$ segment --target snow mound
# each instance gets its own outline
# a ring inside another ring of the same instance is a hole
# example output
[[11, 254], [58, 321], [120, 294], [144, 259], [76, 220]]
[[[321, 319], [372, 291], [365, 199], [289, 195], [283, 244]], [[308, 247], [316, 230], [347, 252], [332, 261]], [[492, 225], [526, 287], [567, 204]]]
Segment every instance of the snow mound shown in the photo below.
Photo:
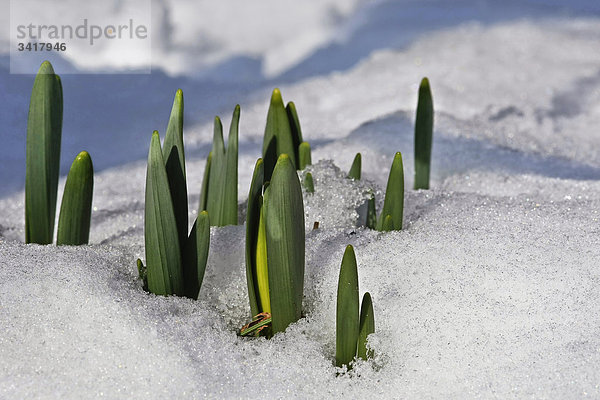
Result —
[[[244, 226], [213, 228], [207, 272], [199, 300], [155, 296], [142, 291], [134, 260], [142, 253], [141, 234], [135, 234], [137, 244], [70, 247], [25, 245], [9, 241], [0, 243], [0, 303], [2, 379], [0, 397], [79, 398], [93, 394], [114, 398], [212, 397], [237, 398], [252, 394], [269, 397], [329, 398], [341, 396], [389, 398], [390, 393], [402, 397], [528, 397], [563, 397], [575, 393], [594, 393], [600, 355], [594, 350], [600, 346], [597, 287], [599, 276], [596, 266], [600, 251], [594, 243], [597, 232], [600, 198], [534, 201], [521, 196], [492, 198], [476, 194], [439, 191], [407, 192], [406, 230], [384, 234], [360, 228], [331, 225], [326, 217], [320, 229], [308, 231], [305, 281], [304, 318], [271, 340], [239, 338], [236, 331], [250, 318], [244, 267]], [[370, 291], [374, 301], [376, 332], [368, 341], [375, 352], [375, 359], [358, 363], [352, 371], [340, 375], [333, 362], [335, 351], [335, 298], [341, 257], [347, 243], [356, 247], [360, 292]], [[317, 216], [334, 207], [355, 205], [362, 191], [330, 162], [321, 162], [310, 167], [326, 186], [328, 202], [315, 200], [316, 194], [305, 194], [308, 215]]]

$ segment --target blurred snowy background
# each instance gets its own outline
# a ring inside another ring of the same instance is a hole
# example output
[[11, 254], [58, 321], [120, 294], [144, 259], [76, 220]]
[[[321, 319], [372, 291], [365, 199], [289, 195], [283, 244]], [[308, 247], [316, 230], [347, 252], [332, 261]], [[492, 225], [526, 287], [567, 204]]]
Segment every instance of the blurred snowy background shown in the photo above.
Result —
[[[61, 163], [63, 176], [80, 149], [90, 152], [96, 171], [91, 245], [79, 248], [23, 245], [23, 199], [26, 119], [33, 76], [9, 74], [9, 37], [0, 36], [0, 282], [0, 398], [336, 398], [344, 394], [352, 398], [600, 398], [600, 227], [600, 2], [547, 0], [365, 1], [358, 0], [230, 2], [169, 0], [152, 2], [152, 74], [129, 75], [117, 59], [101, 58], [109, 74], [68, 74], [92, 69], [90, 59], [64, 59], [54, 65], [65, 89]], [[143, 254], [143, 210], [145, 162], [152, 129], [164, 134], [175, 89], [183, 88], [185, 99], [185, 135], [191, 217], [196, 211], [205, 158], [211, 146], [213, 116], [220, 115], [227, 126], [235, 103], [241, 104], [239, 199], [245, 201], [254, 162], [259, 157], [270, 91], [280, 86], [285, 101], [295, 101], [305, 137], [313, 146], [313, 161], [329, 160], [346, 172], [356, 152], [363, 152], [363, 181], [377, 189], [383, 189], [394, 152], [403, 152], [407, 190], [412, 187], [412, 134], [418, 84], [423, 75], [430, 78], [436, 112], [431, 191], [406, 191], [405, 231], [383, 235], [352, 227], [352, 215], [359, 186], [344, 179], [329, 162], [314, 165], [316, 195], [305, 199], [308, 226], [319, 219], [322, 229], [307, 235], [306, 317], [273, 340], [241, 340], [234, 332], [249, 318], [243, 262], [244, 226], [213, 229], [207, 276], [198, 302], [146, 295], [136, 279], [135, 259]], [[356, 366], [353, 373], [337, 376], [333, 361], [335, 342], [335, 290], [344, 245], [355, 244], [359, 265], [359, 288], [373, 295], [377, 333], [371, 337], [376, 359]], [[52, 12], [50, 3], [40, 1], [36, 13]], [[122, 2], [114, 1], [114, 16], [123, 11]], [[8, 12], [0, 13], [0, 24], [8, 26]]]

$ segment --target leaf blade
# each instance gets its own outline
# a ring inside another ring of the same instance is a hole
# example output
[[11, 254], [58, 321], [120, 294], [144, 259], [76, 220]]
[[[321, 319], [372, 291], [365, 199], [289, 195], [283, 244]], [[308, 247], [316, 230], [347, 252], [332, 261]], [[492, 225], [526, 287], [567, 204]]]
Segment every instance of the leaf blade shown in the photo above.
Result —
[[311, 155], [311, 148], [309, 143], [307, 142], [302, 142], [299, 147], [299, 151], [298, 149], [299, 155], [299, 169], [301, 170], [305, 169], [307, 165], [311, 165], [312, 164]]
[[223, 174], [224, 175], [223, 190], [223, 210], [222, 225], [237, 225], [238, 221], [238, 217], [237, 213], [238, 209], [238, 152], [239, 130], [240, 106], [236, 104], [232, 117], [227, 145], [225, 170]]
[[93, 166], [91, 158], [86, 151], [81, 151], [73, 162], [66, 180], [59, 216], [57, 235], [57, 245], [78, 245], [87, 244], [89, 240], [90, 223], [92, 206], [93, 188], [94, 179], [93, 172]]
[[314, 183], [313, 178], [311, 173], [309, 172], [310, 173], [306, 173], [303, 184], [307, 193], [314, 193]]
[[420, 84], [419, 91], [415, 125], [415, 143], [414, 154], [415, 170], [414, 189], [429, 189], [430, 172], [431, 162], [431, 154], [433, 135], [434, 114], [432, 97], [428, 78], [423, 78]]
[[[290, 101], [286, 106], [286, 111], [288, 119], [290, 126], [292, 141], [294, 149], [295, 164], [300, 171], [305, 167], [300, 167], [301, 163], [300, 146], [303, 142], [302, 132], [301, 127], [296, 108], [294, 102]], [[310, 160], [306, 165], [310, 165]]]
[[386, 217], [389, 215], [393, 221], [392, 228], [394, 230], [401, 230], [403, 221], [404, 189], [404, 176], [403, 172], [402, 155], [398, 151], [395, 155], [388, 178], [383, 208], [378, 223], [378, 229], [381, 230]]
[[179, 241], [182, 245], [187, 240], [188, 224], [188, 209], [186, 179], [185, 158], [183, 135], [183, 120], [184, 102], [182, 89], [178, 89], [175, 95], [164, 141], [163, 148], [163, 158], [165, 161], [165, 166], [174, 209], [179, 237]]
[[338, 283], [336, 319], [336, 366], [348, 365], [354, 358], [356, 354], [359, 331], [359, 302], [357, 265], [354, 250], [352, 246], [348, 245], [345, 250], [341, 265]]
[[210, 174], [212, 159], [212, 152], [209, 152], [205, 165], [205, 167], [202, 184], [201, 188], [198, 212], [205, 211], [207, 207], [208, 203], [208, 194], [209, 186]]
[[207, 205], [206, 209], [211, 216], [211, 224], [214, 226], [222, 226], [223, 214], [223, 207], [222, 194], [224, 190], [224, 175], [226, 160], [226, 156], [223, 135], [223, 130], [220, 118], [217, 116], [214, 120], [214, 125], [212, 151], [212, 156], [210, 170], [210, 175], [208, 183], [207, 201]]
[[58, 179], [60, 164], [60, 150], [62, 123], [62, 86], [59, 78], [48, 61], [44, 61], [41, 65], [34, 81], [30, 102], [27, 126], [26, 161], [25, 204], [25, 243], [32, 243], [47, 244], [52, 243], [56, 209]]
[[277, 161], [270, 184], [265, 192], [263, 205], [266, 215], [267, 250], [269, 283], [272, 315], [272, 325], [273, 333], [284, 331], [290, 323], [297, 321], [301, 316], [304, 281], [305, 253], [304, 209], [300, 184], [296, 170], [290, 156], [286, 154], [282, 154]]
[[361, 179], [361, 153], [357, 153], [354, 159], [348, 174], [348, 178], [359, 180]]
[[375, 332], [375, 326], [373, 309], [372, 300], [369, 292], [366, 292], [363, 297], [361, 305], [360, 313], [359, 332], [358, 341], [357, 356], [365, 360], [372, 357], [372, 351], [368, 350], [366, 345], [368, 337], [370, 334]]
[[270, 181], [274, 168], [279, 156], [283, 154], [288, 154], [292, 159], [293, 166], [295, 164], [296, 153], [298, 146], [294, 147], [294, 143], [289, 120], [283, 101], [280, 90], [275, 88], [272, 93], [268, 112], [263, 141], [263, 150], [262, 154], [265, 165], [265, 181]]
[[148, 164], [146, 182], [145, 217], [144, 229], [147, 272], [149, 290], [153, 293], [161, 295], [184, 294], [183, 276], [181, 254], [176, 221], [159, 138], [158, 131], [153, 131], [148, 158]]

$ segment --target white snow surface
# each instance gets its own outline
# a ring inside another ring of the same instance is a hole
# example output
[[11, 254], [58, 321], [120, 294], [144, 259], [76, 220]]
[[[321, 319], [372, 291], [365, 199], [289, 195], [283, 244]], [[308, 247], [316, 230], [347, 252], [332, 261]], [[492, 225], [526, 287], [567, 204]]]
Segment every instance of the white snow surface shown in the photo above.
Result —
[[[236, 16], [234, 29], [226, 29], [228, 6], [183, 0], [159, 2], [152, 12], [177, 20], [151, 75], [64, 75], [65, 100], [62, 163], [64, 173], [79, 150], [89, 150], [96, 167], [90, 246], [24, 245], [24, 154], [27, 107], [33, 76], [9, 76], [7, 59], [0, 55], [0, 120], [7, 129], [2, 133], [0, 205], [0, 399], [52, 399], [341, 398], [600, 398], [600, 222], [600, 6], [591, 1], [547, 1], [367, 2], [352, 1], [306, 2], [304, 12], [272, 11], [287, 21], [259, 24], [260, 8], [236, 1], [248, 18]], [[244, 267], [244, 225], [211, 229], [211, 245], [205, 280], [198, 300], [146, 294], [137, 278], [136, 258], [144, 256], [143, 220], [146, 155], [152, 128], [164, 133], [175, 89], [182, 87], [186, 101], [185, 131], [190, 217], [195, 218], [205, 160], [211, 144], [213, 115], [220, 114], [227, 127], [234, 104], [241, 103], [239, 178], [240, 213], [243, 217], [252, 170], [260, 151], [270, 91], [277, 86], [297, 106], [305, 139], [311, 143], [315, 194], [304, 194], [307, 231], [304, 318], [270, 340], [241, 338], [236, 333], [250, 318]], [[350, 243], [356, 250], [361, 297], [367, 290], [373, 298], [376, 332], [368, 338], [375, 358], [355, 363], [351, 371], [334, 367], [336, 290], [343, 250]], [[403, 231], [382, 234], [356, 226], [356, 208], [373, 188], [380, 208], [394, 152], [403, 152], [406, 194]], [[436, 109], [431, 190], [413, 191], [413, 128], [418, 82], [428, 75]], [[344, 177], [357, 151], [362, 153], [363, 179], [355, 182]], [[204, 49], [192, 39], [203, 32], [208, 55], [203, 61], [193, 61]], [[65, 59], [65, 68], [80, 68]]]

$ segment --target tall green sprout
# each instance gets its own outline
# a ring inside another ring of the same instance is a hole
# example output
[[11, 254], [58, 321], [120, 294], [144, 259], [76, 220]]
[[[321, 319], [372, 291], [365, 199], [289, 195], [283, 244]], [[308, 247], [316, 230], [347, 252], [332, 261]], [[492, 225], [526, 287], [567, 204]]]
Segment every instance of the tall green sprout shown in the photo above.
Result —
[[225, 147], [222, 124], [219, 117], [215, 117], [212, 149], [207, 159], [201, 193], [199, 209], [208, 211], [211, 216], [211, 224], [215, 226], [236, 225], [238, 221], [237, 213], [238, 201], [237, 183], [238, 179], [238, 145], [240, 106], [236, 105], [233, 114], [229, 132], [227, 147]]
[[178, 89], [175, 95], [163, 145], [162, 154], [171, 194], [176, 221], [178, 235], [180, 243], [183, 243], [187, 237], [188, 223], [188, 208], [186, 178], [185, 159], [183, 136], [183, 125], [184, 103], [183, 93], [181, 89]]
[[54, 227], [56, 208], [58, 179], [60, 164], [60, 152], [63, 109], [62, 86], [59, 76], [55, 74], [52, 66], [49, 61], [44, 61], [41, 65], [34, 82], [30, 102], [27, 127], [25, 199], [25, 243], [50, 244], [53, 240]]
[[429, 82], [427, 78], [423, 78], [420, 84], [419, 91], [415, 127], [415, 141], [414, 154], [415, 170], [414, 189], [429, 189], [429, 185], [431, 161], [431, 154], [433, 135], [434, 114], [432, 97]]

